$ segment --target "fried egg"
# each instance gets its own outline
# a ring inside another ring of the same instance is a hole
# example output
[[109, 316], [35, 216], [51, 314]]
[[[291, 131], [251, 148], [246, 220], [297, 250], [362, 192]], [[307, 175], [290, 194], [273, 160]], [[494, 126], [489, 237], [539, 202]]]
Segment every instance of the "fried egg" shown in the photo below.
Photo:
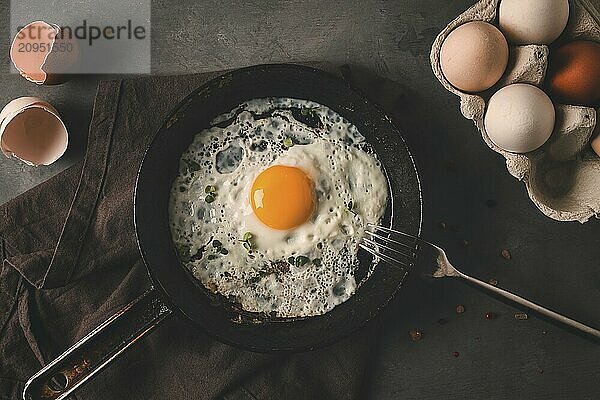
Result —
[[313, 102], [286, 98], [269, 98], [249, 101], [212, 121], [211, 127], [198, 133], [180, 160], [180, 172], [172, 186], [169, 209], [172, 238], [182, 262], [206, 287], [240, 304], [244, 310], [283, 317], [297, 317], [323, 314], [349, 298], [358, 289], [354, 273], [358, 265], [358, 247], [367, 223], [379, 223], [385, 211], [388, 197], [388, 185], [379, 160], [355, 126], [327, 107]]

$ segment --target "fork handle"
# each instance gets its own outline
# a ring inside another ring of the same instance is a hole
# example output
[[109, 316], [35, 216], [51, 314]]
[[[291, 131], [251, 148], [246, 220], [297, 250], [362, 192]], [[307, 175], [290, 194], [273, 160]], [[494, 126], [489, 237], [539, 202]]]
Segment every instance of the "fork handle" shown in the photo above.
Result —
[[465, 274], [457, 270], [459, 277], [464, 279], [469, 282], [485, 289], [507, 299], [524, 306], [538, 313], [579, 330], [594, 337], [600, 339], [600, 330], [591, 327], [553, 311], [542, 306], [510, 292]]

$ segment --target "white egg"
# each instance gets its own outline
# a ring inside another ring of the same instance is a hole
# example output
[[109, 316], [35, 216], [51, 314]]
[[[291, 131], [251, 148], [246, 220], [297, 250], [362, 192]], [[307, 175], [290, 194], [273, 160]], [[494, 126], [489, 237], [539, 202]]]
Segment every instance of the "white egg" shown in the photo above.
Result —
[[569, 4], [568, 0], [502, 0], [499, 7], [499, 24], [501, 29], [511, 43], [520, 44], [549, 44], [558, 38], [565, 28], [567, 24], [569, 16]]
[[484, 120], [485, 131], [491, 140], [499, 147], [507, 151], [517, 153], [524, 153], [532, 151], [543, 145], [549, 138], [553, 131], [555, 123], [555, 110], [552, 102], [542, 90], [532, 85], [526, 84], [512, 84], [500, 89], [490, 98]]
[[[248, 311], [272, 313], [284, 317], [318, 315], [328, 311], [351, 296], [357, 288], [354, 272], [358, 264], [358, 244], [364, 233], [366, 223], [378, 223], [384, 213], [387, 201], [387, 181], [378, 160], [356, 127], [328, 108], [313, 102], [290, 99], [258, 99], [246, 103], [214, 121], [215, 126], [198, 134], [189, 148], [182, 156], [181, 172], [173, 185], [170, 208], [172, 235], [182, 260], [207, 287], [239, 302]], [[252, 208], [251, 193], [256, 178], [270, 166], [288, 166], [304, 172], [314, 184], [314, 209], [306, 221], [290, 229], [274, 229], [266, 225]]]

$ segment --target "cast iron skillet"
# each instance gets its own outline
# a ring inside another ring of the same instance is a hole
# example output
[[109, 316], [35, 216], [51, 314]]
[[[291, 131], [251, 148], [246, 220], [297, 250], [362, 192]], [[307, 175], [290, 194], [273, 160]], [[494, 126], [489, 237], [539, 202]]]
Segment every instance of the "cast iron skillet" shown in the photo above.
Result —
[[168, 202], [171, 184], [177, 174], [180, 156], [198, 132], [207, 127], [213, 118], [250, 99], [266, 97], [287, 97], [312, 100], [329, 107], [353, 123], [373, 146], [387, 173], [391, 194], [387, 223], [394, 228], [416, 234], [420, 232], [422, 210], [420, 184], [412, 157], [399, 131], [381, 111], [342, 81], [322, 71], [298, 65], [259, 65], [229, 72], [203, 85], [186, 98], [158, 131], [146, 154], [139, 171], [134, 199], [136, 232], [140, 250], [154, 285], [151, 289], [109, 319], [36, 374], [26, 383], [24, 399], [63, 399], [75, 390], [168, 316], [174, 313], [223, 342], [254, 351], [304, 351], [332, 342], [350, 333], [372, 318], [391, 298], [402, 283], [408, 271], [390, 267], [381, 261], [368, 279], [364, 279], [353, 296], [324, 315], [305, 318], [276, 318], [243, 311], [222, 297], [207, 290], [180, 264], [171, 239], [168, 221]]

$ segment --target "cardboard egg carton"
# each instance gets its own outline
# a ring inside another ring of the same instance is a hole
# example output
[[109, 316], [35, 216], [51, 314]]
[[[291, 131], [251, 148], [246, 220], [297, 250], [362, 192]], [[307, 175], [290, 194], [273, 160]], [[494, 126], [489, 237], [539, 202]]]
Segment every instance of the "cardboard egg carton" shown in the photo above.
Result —
[[[440, 64], [440, 50], [443, 42], [452, 30], [465, 23], [478, 20], [488, 22], [497, 26], [497, 11], [500, 0], [480, 0], [448, 25], [437, 37], [432, 47], [431, 62], [434, 74], [446, 89], [460, 97], [460, 112], [467, 118], [473, 120], [486, 144], [493, 150], [505, 157], [509, 173], [524, 183], [532, 201], [547, 216], [559, 221], [579, 221], [584, 223], [594, 216], [600, 219], [600, 159], [591, 149], [589, 144], [597, 124], [596, 110], [592, 108], [554, 103], [556, 112], [556, 122], [554, 131], [547, 143], [533, 152], [522, 154], [509, 153], [495, 145], [487, 135], [483, 122], [487, 102], [493, 93], [504, 86], [515, 83], [528, 83], [543, 88], [550, 49], [544, 45], [510, 45], [510, 58], [505, 74], [495, 86], [484, 92], [476, 94], [465, 93], [452, 86], [443, 75]], [[592, 40], [600, 42], [600, 15], [588, 0], [570, 0], [570, 13], [568, 25], [556, 43], [574, 40]]]

